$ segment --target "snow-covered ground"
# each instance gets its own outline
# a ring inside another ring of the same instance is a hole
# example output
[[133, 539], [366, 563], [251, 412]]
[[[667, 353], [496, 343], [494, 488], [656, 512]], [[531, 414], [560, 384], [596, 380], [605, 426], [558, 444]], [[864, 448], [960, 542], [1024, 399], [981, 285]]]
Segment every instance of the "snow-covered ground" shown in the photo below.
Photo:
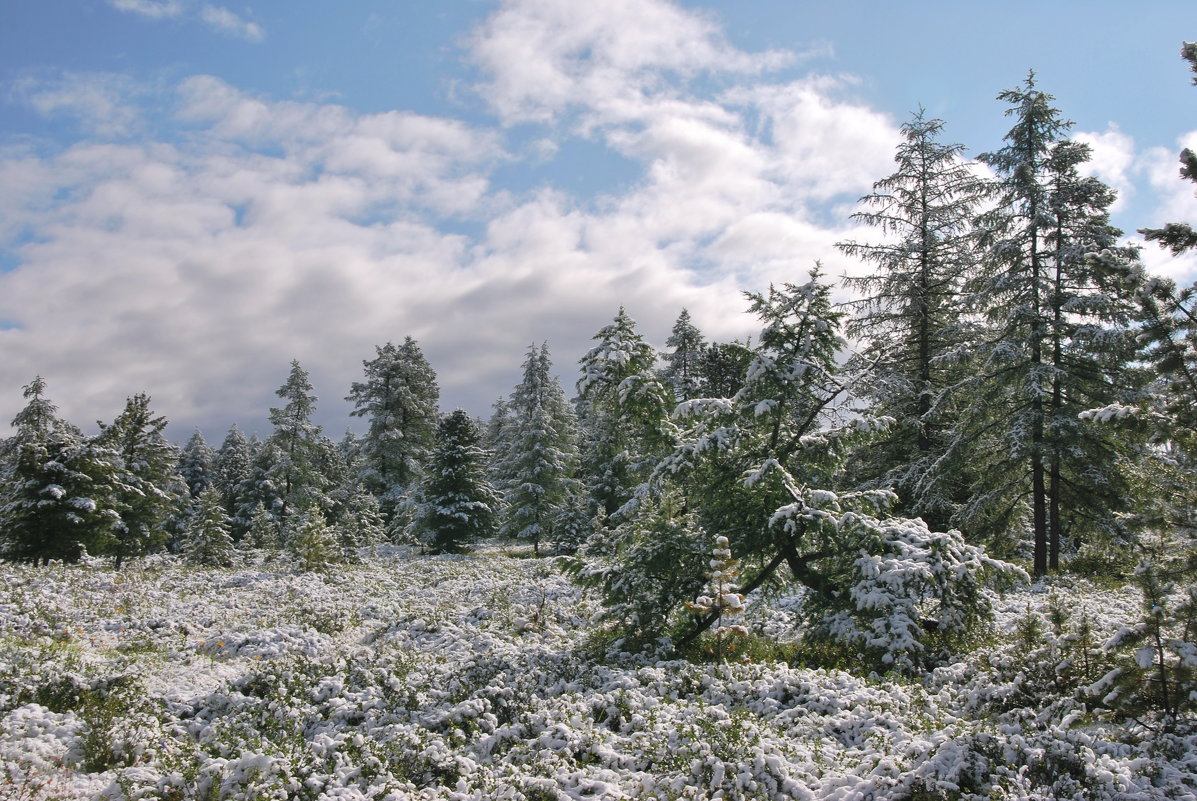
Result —
[[[596, 608], [548, 562], [491, 550], [474, 555], [430, 557], [395, 551], [316, 575], [261, 561], [242, 569], [198, 569], [167, 559], [142, 561], [115, 573], [107, 563], [0, 568], [0, 799], [233, 799], [800, 799], [1197, 798], [1197, 738], [1159, 733], [1094, 708], [1108, 667], [1098, 645], [1138, 614], [1138, 593], [1065, 581], [1025, 589], [1000, 601], [997, 631], [963, 660], [916, 681], [777, 663], [707, 664], [613, 656], [589, 621]], [[746, 624], [773, 642], [792, 635], [787, 599], [755, 600]], [[1087, 618], [1093, 636], [1076, 635]]]

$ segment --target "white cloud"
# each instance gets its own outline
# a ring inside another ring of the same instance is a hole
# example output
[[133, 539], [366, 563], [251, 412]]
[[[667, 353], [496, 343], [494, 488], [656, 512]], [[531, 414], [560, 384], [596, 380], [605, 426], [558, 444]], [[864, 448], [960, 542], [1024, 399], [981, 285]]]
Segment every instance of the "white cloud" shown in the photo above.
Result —
[[109, 0], [111, 6], [118, 10], [138, 15], [151, 20], [171, 20], [186, 19], [199, 21], [214, 31], [253, 42], [261, 42], [265, 36], [260, 24], [245, 19], [236, 13], [226, 8], [209, 4], [200, 5], [194, 0]]
[[225, 33], [254, 42], [260, 41], [265, 37], [261, 28], [257, 23], [245, 20], [233, 12], [225, 8], [209, 5], [203, 5], [199, 11], [200, 19], [212, 28]]
[[65, 116], [75, 119], [89, 134], [105, 138], [127, 137], [137, 132], [141, 126], [141, 115], [135, 104], [138, 99], [146, 94], [147, 90], [126, 76], [108, 73], [81, 73], [67, 72], [54, 78], [26, 76], [17, 79], [10, 84], [9, 94], [12, 99], [25, 104], [44, 116]]
[[[33, 182], [0, 203], [23, 264], [0, 277], [0, 318], [18, 326], [0, 333], [0, 385], [14, 389], [0, 399], [0, 416], [16, 413], [20, 387], [40, 372], [68, 418], [81, 422], [115, 415], [127, 395], [144, 389], [185, 434], [193, 425], [261, 427], [292, 357], [310, 371], [321, 400], [321, 417], [335, 433], [349, 423], [342, 398], [376, 345], [414, 335], [438, 371], [446, 402], [479, 413], [516, 382], [526, 345], [547, 339], [566, 384], [594, 332], [624, 305], [659, 346], [683, 305], [711, 340], [755, 334], [740, 290], [802, 279], [818, 258], [833, 278], [848, 267], [833, 245], [851, 230], [848, 219], [829, 220], [813, 211], [829, 199], [848, 204], [891, 169], [897, 129], [887, 118], [845, 99], [842, 80], [805, 79], [755, 87], [767, 71], [797, 58], [790, 54], [745, 54], [725, 42], [712, 20], [663, 2], [623, 0], [599, 6], [514, 0], [501, 6], [469, 41], [500, 123], [542, 120], [523, 155], [508, 152], [504, 130], [400, 111], [365, 115], [332, 103], [282, 101], [252, 95], [209, 75], [188, 78], [168, 97], [142, 98], [158, 107], [172, 105], [183, 134], [162, 141], [102, 145], [88, 140], [53, 157], [0, 151], [0, 180]], [[550, 182], [523, 195], [495, 188], [492, 171], [521, 157], [542, 168], [568, 157], [570, 137], [604, 145], [639, 171], [628, 184], [597, 199], [575, 197]], [[718, 93], [688, 79], [712, 76]]]
[[1111, 210], [1116, 212], [1124, 209], [1134, 193], [1134, 172], [1136, 153], [1134, 139], [1121, 131], [1117, 125], [1112, 124], [1103, 132], [1079, 132], [1073, 137], [1078, 141], [1088, 144], [1092, 150], [1091, 160], [1082, 167], [1086, 174], [1095, 176], [1117, 191], [1118, 197]]

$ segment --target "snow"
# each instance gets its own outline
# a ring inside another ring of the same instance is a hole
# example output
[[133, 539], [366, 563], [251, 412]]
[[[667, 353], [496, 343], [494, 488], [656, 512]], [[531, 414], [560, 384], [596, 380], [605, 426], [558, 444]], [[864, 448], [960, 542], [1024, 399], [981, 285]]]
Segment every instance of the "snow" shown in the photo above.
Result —
[[[420, 556], [390, 547], [338, 571], [314, 576], [272, 562], [229, 569], [192, 567], [169, 559], [144, 560], [117, 572], [97, 559], [76, 566], [0, 567], [0, 797], [54, 798], [391, 799], [690, 799], [1041, 798], [1142, 799], [1192, 797], [1197, 766], [1197, 739], [1181, 730], [1165, 741], [1100, 707], [1117, 681], [1105, 668], [1060, 690], [1067, 638], [1048, 633], [1034, 650], [1018, 643], [1017, 626], [1030, 613], [1050, 624], [1053, 604], [1091, 621], [1097, 647], [1137, 620], [1140, 598], [1132, 588], [1103, 589], [1075, 581], [1040, 584], [994, 599], [998, 631], [969, 656], [915, 677], [858, 675], [842, 670], [751, 660], [715, 664], [663, 661], [598, 646], [595, 604], [545, 561], [512, 557], [494, 548], [469, 556]], [[750, 595], [740, 622], [752, 636], [793, 643], [803, 595], [773, 592]]]

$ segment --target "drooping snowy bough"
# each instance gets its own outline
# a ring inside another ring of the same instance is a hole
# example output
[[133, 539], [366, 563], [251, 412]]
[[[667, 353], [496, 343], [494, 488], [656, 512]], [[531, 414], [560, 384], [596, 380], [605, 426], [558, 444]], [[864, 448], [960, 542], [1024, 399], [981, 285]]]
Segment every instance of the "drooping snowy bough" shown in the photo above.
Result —
[[811, 646], [831, 648], [831, 658], [871, 670], [921, 670], [967, 640], [991, 613], [987, 588], [1025, 575], [1016, 567], [991, 558], [956, 532], [932, 533], [922, 521], [888, 516], [896, 498], [890, 491], [838, 492], [846, 451], [884, 430], [893, 421], [867, 416], [848, 405], [853, 377], [838, 368], [837, 353], [845, 344], [838, 334], [840, 318], [816, 269], [808, 283], [747, 296], [764, 325], [741, 389], [731, 398], [691, 400], [678, 405], [673, 417], [680, 430], [679, 442], [632, 501], [619, 512], [623, 519], [597, 558], [570, 560], [567, 565], [583, 584], [600, 589], [610, 621], [625, 634], [642, 642], [669, 635], [677, 648], [686, 646], [716, 622], [716, 612], [694, 620], [682, 610], [703, 588], [709, 552], [716, 537], [726, 537], [733, 554], [741, 561], [741, 592], [798, 584], [806, 589], [801, 616]]

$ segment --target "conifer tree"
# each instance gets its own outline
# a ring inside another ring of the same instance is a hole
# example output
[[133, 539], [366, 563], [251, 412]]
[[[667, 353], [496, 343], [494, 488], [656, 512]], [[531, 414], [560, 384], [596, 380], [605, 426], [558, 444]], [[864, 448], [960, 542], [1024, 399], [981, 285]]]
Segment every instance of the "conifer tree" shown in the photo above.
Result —
[[427, 467], [418, 502], [414, 511], [414, 526], [422, 539], [434, 553], [460, 553], [475, 541], [493, 535], [496, 526], [495, 511], [500, 501], [498, 494], [486, 478], [486, 453], [480, 446], [480, 436], [472, 419], [459, 408], [443, 419], [438, 428], [437, 443]]
[[111, 424], [99, 423], [100, 431], [95, 442], [116, 454], [120, 468], [116, 475], [116, 507], [121, 519], [114, 531], [115, 539], [105, 551], [115, 556], [115, 564], [118, 570], [126, 558], [146, 554], [166, 541], [165, 523], [190, 499], [178, 470], [179, 450], [165, 438], [166, 419], [151, 412], [149, 395], [140, 393], [128, 399], [124, 409]]
[[607, 516], [614, 514], [632, 497], [634, 489], [647, 478], [653, 466], [672, 444], [675, 432], [669, 417], [674, 404], [670, 390], [662, 383], [654, 369], [656, 354], [636, 329], [635, 323], [621, 307], [611, 324], [604, 327], [592, 337], [597, 343], [580, 361], [582, 375], [577, 384], [577, 414], [583, 435], [582, 468], [585, 482], [593, 503]]
[[230, 520], [222, 505], [220, 491], [214, 486], [207, 486], [194, 501], [192, 512], [185, 531], [184, 553], [189, 562], [212, 566], [231, 566], [234, 561], [234, 550], [230, 530]]
[[295, 528], [287, 542], [287, 549], [298, 561], [301, 569], [305, 571], [323, 571], [330, 565], [341, 561], [341, 547], [335, 529], [329, 525], [318, 507], [311, 507], [301, 514], [299, 523]]
[[250, 442], [235, 425], [230, 428], [214, 458], [212, 483], [220, 492], [222, 505], [231, 520], [231, 531], [235, 539], [240, 539], [248, 529], [253, 506], [258, 501], [256, 493], [248, 493], [254, 454]]
[[277, 522], [271, 517], [264, 504], [259, 501], [253, 506], [248, 518], [248, 525], [240, 544], [244, 547], [262, 550], [276, 550], [283, 546]]
[[1126, 304], [1113, 288], [1103, 285], [1088, 256], [1115, 247], [1119, 232], [1107, 223], [1112, 193], [1095, 179], [1081, 179], [1076, 167], [1089, 158], [1087, 147], [1062, 139], [1070, 125], [1051, 104], [1052, 98], [1036, 88], [1032, 74], [1021, 87], [1001, 93], [1016, 121], [1001, 150], [980, 156], [998, 174], [998, 204], [979, 218], [986, 252], [982, 273], [972, 282], [973, 304], [984, 310], [990, 331], [979, 348], [978, 369], [955, 434], [955, 447], [974, 468], [974, 492], [956, 520], [972, 532], [987, 532], [997, 539], [1030, 527], [1035, 575], [1056, 569], [1066, 521], [1080, 520], [1082, 529], [1099, 524], [1121, 478], [1116, 444], [1093, 433], [1079, 417], [1084, 408], [1112, 401], [1129, 374], [1125, 368], [1133, 354], [1126, 328]]
[[876, 412], [897, 420], [886, 436], [866, 451], [867, 470], [880, 486], [893, 485], [907, 514], [922, 515], [931, 525], [946, 525], [958, 495], [950, 483], [963, 467], [944, 465], [951, 408], [950, 390], [959, 382], [965, 367], [959, 355], [976, 336], [961, 303], [964, 283], [977, 262], [973, 221], [987, 187], [963, 159], [963, 146], [939, 142], [943, 121], [926, 118], [921, 110], [902, 126], [903, 139], [895, 153], [896, 172], [874, 184], [873, 192], [860, 200], [867, 209], [853, 214], [853, 219], [880, 230], [887, 237], [882, 243], [841, 242], [838, 248], [873, 265], [876, 271], [846, 279], [849, 286], [863, 295], [847, 328], [848, 334], [863, 339], [866, 346], [858, 357], [868, 372], [861, 390]]
[[83, 552], [100, 553], [113, 541], [113, 529], [120, 519], [115, 507], [113, 480], [118, 467], [113, 453], [89, 440], [76, 427], [58, 417], [55, 405], [45, 395], [45, 381], [39, 376], [23, 389], [28, 403], [11, 422], [16, 431], [10, 443], [11, 459], [0, 494], [0, 547], [5, 558], [38, 562], [59, 559], [75, 562]]
[[436, 376], [413, 337], [406, 337], [402, 345], [397, 347], [391, 343], [376, 348], [376, 358], [363, 362], [365, 381], [353, 383], [346, 400], [355, 403], [351, 415], [366, 418], [369, 426], [360, 443], [361, 477], [367, 488], [382, 499], [384, 511], [389, 515], [405, 490], [417, 483], [436, 439], [439, 393]]
[[196, 428], [181, 452], [178, 470], [189, 492], [191, 498], [197, 498], [215, 479], [215, 466], [216, 454], [208, 445], [200, 429]]
[[321, 502], [327, 481], [319, 466], [325, 450], [320, 427], [312, 422], [316, 401], [307, 372], [302, 369], [297, 361], [292, 361], [289, 377], [276, 394], [286, 402], [282, 408], [271, 408], [269, 418], [275, 429], [266, 442], [275, 458], [267, 474], [276, 497], [274, 515], [282, 531], [286, 531], [292, 514], [303, 512]]
[[683, 308], [676, 321], [666, 342], [669, 351], [663, 354], [666, 364], [661, 373], [663, 381], [673, 390], [675, 400], [680, 402], [704, 395], [701, 366], [703, 355], [707, 347], [706, 343], [699, 329], [693, 325], [688, 309]]
[[504, 497], [504, 513], [500, 534], [531, 542], [538, 557], [542, 540], [552, 542], [569, 496], [579, 491], [573, 476], [577, 461], [577, 451], [575, 422], [559, 383], [552, 375], [547, 345], [530, 347], [523, 366], [523, 379], [503, 406], [504, 418], [497, 423], [493, 417], [491, 427], [497, 440], [492, 476]]

